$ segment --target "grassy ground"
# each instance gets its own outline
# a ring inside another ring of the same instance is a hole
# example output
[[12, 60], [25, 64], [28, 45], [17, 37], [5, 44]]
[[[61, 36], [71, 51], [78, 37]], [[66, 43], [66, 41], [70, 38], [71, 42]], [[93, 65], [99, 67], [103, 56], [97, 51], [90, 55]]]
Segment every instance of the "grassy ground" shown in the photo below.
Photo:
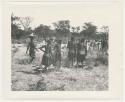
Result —
[[106, 64], [102, 64], [99, 60], [97, 65], [95, 65], [96, 61], [96, 59], [88, 57], [87, 58], [86, 62], [88, 66], [88, 68], [87, 69], [77, 68], [71, 68], [61, 67], [60, 69], [56, 68], [55, 69], [51, 68], [45, 73], [37, 73], [33, 71], [35, 68], [35, 66], [40, 64], [42, 57], [43, 53], [41, 52], [37, 52], [35, 61], [31, 64], [28, 64], [29, 57], [26, 53], [25, 55], [26, 49], [25, 45], [21, 45], [20, 43], [20, 46], [12, 47], [12, 90], [15, 91], [65, 91], [101, 91], [108, 90], [108, 67]]

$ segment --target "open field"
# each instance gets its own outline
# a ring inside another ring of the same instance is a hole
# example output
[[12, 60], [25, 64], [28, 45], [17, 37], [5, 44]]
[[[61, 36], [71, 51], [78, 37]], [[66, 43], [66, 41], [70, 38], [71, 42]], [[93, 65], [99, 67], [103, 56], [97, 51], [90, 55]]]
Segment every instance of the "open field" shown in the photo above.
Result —
[[61, 67], [60, 69], [56, 68], [49, 68], [47, 72], [45, 73], [38, 72], [34, 72], [35, 66], [36, 66], [40, 65], [43, 53], [39, 51], [37, 52], [36, 53], [36, 57], [35, 61], [31, 64], [28, 64], [29, 57], [26, 53], [26, 46], [22, 44], [19, 44], [14, 47], [12, 47], [12, 72], [12, 86], [11, 86], [13, 91], [103, 91], [108, 90], [108, 65], [102, 63], [98, 61], [98, 65], [95, 66], [96, 60], [96, 59], [88, 57], [87, 58], [86, 62], [88, 66], [88, 68], [87, 69], [77, 68], [71, 68]]

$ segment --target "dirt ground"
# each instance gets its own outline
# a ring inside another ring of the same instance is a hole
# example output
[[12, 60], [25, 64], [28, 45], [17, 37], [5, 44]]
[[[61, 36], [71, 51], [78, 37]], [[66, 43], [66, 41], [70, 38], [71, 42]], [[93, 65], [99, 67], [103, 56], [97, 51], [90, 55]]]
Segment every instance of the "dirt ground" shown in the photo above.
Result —
[[95, 66], [95, 62], [96, 62], [94, 58], [87, 57], [86, 62], [88, 66], [88, 68], [87, 69], [81, 68], [73, 68], [61, 67], [60, 69], [58, 68], [49, 68], [47, 72], [45, 73], [38, 72], [34, 72], [34, 69], [36, 69], [36, 66], [40, 65], [43, 53], [39, 51], [37, 52], [36, 53], [36, 58], [33, 63], [29, 64], [28, 63], [29, 57], [26, 53], [26, 46], [22, 44], [17, 44], [19, 45], [15, 45], [15, 47], [12, 47], [12, 66], [11, 70], [12, 74], [12, 86], [11, 86], [13, 91], [104, 91], [108, 90], [108, 65], [103, 64], [101, 63], [97, 63], [99, 64]]

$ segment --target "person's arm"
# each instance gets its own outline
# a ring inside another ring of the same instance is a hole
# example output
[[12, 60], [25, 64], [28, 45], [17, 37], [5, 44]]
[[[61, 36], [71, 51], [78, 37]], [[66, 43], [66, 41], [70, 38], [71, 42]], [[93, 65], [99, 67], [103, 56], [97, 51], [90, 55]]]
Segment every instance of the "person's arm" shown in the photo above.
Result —
[[30, 42], [27, 47], [27, 48], [26, 55], [30, 47]]
[[36, 46], [35, 44], [34, 47], [35, 45], [35, 50], [38, 51], [39, 51], [37, 47]]
[[85, 45], [85, 55], [87, 55], [87, 47]]
[[38, 48], [35, 47], [35, 50], [38, 51], [39, 51]]
[[68, 40], [67, 48], [69, 49], [70, 42]]
[[41, 51], [45, 52], [46, 51], [42, 49], [45, 48], [46, 45], [44, 45], [38, 49], [42, 50]]

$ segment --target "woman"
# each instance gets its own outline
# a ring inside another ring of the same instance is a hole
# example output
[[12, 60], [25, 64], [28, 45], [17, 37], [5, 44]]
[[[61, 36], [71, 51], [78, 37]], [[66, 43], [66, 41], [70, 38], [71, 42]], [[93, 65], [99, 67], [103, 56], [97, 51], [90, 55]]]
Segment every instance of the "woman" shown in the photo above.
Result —
[[[43, 71], [46, 71], [48, 66], [52, 65], [51, 64], [51, 60], [52, 56], [51, 51], [51, 44], [49, 40], [48, 39], [47, 43], [48, 44], [43, 46], [39, 49], [44, 52], [41, 64], [44, 65]], [[44, 49], [46, 50], [43, 50]]]

